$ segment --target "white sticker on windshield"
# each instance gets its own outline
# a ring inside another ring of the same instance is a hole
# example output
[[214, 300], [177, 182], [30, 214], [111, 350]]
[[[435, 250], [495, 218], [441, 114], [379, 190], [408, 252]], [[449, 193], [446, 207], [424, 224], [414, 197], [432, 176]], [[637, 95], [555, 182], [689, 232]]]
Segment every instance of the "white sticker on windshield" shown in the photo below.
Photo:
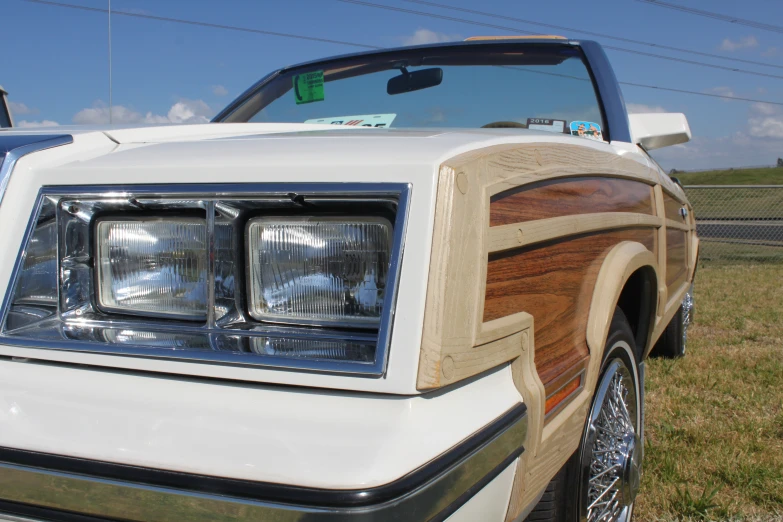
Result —
[[375, 115], [365, 115], [343, 116], [325, 118], [309, 119], [303, 123], [320, 124], [324, 124], [361, 127], [382, 128], [390, 127], [397, 114], [377, 114]]
[[533, 130], [537, 130], [560, 133], [563, 133], [565, 129], [566, 121], [562, 120], [557, 120], [542, 118], [527, 118], [527, 128]]

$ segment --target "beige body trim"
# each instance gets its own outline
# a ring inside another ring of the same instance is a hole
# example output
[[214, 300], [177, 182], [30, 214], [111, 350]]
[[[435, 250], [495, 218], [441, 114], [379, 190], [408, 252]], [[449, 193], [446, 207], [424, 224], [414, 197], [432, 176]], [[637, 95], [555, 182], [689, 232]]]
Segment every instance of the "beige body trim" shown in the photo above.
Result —
[[520, 457], [506, 520], [512, 521], [533, 502], [553, 477], [579, 447], [587, 414], [598, 378], [608, 331], [620, 294], [631, 275], [642, 267], [649, 267], [655, 271], [660, 292], [661, 288], [656, 256], [639, 243], [627, 241], [615, 246], [606, 257], [599, 272], [592, 300], [588, 322], [587, 336], [590, 358], [584, 378], [584, 389], [548, 423], [544, 424], [544, 407], [546, 398], [535, 368], [533, 347], [512, 363], [512, 373], [516, 385], [528, 408], [528, 434], [525, 453]]
[[[658, 181], [657, 172], [638, 162], [620, 155], [579, 145], [547, 144], [505, 144], [469, 152], [447, 160], [439, 171], [434, 229], [417, 386], [421, 390], [437, 388], [471, 376], [518, 357], [522, 351], [498, 332], [507, 330], [482, 321], [486, 286], [487, 257], [494, 247], [491, 242], [496, 233], [489, 226], [489, 203], [492, 195], [527, 184], [551, 179], [598, 175], [636, 180], [652, 185]], [[524, 224], [523, 237], [526, 232], [537, 242], [572, 234], [567, 227], [579, 227], [585, 216], [577, 216], [560, 222], [565, 228], [531, 222]], [[631, 218], [626, 220], [607, 217], [588, 218], [588, 222], [602, 230], [643, 225], [663, 227], [660, 218], [627, 213]], [[517, 226], [513, 235], [519, 247]]]
[[670, 219], [666, 219], [666, 227], [668, 228], [686, 231], [690, 231], [692, 227], [691, 227], [690, 223], [686, 223], [680, 222]]
[[[625, 157], [577, 145], [546, 144], [506, 144], [473, 151], [445, 161], [439, 172], [434, 233], [417, 388], [426, 390], [443, 386], [510, 361], [513, 379], [528, 408], [529, 428], [524, 453], [519, 461], [506, 520], [511, 520], [530, 507], [552, 478], [578, 448], [601, 365], [605, 341], [619, 296], [632, 273], [643, 267], [650, 267], [656, 275], [658, 300], [655, 304], [655, 322], [644, 353], [649, 351], [677, 310], [694, 270], [689, 268], [688, 283], [669, 293], [666, 287], [666, 227], [689, 231], [695, 228], [693, 218], [682, 223], [666, 219], [660, 172]], [[624, 241], [613, 247], [603, 261], [594, 287], [585, 335], [589, 354], [582, 389], [549, 420], [545, 417], [546, 392], [536, 368], [533, 317], [525, 311], [484, 323], [483, 316], [488, 254], [580, 234], [630, 227], [648, 227], [656, 229], [654, 253], [635, 241]], [[655, 215], [628, 213], [599, 213], [560, 217], [494, 227], [489, 226], [490, 197], [529, 183], [582, 176], [616, 177], [644, 182], [651, 187]], [[687, 258], [692, 266], [698, 241], [692, 233]]]
[[579, 214], [570, 216], [564, 216], [492, 227], [489, 230], [488, 250], [490, 253], [499, 252], [554, 239], [560, 239], [579, 234], [640, 226], [662, 227], [661, 219], [655, 216], [636, 213], [607, 212], [605, 213]]

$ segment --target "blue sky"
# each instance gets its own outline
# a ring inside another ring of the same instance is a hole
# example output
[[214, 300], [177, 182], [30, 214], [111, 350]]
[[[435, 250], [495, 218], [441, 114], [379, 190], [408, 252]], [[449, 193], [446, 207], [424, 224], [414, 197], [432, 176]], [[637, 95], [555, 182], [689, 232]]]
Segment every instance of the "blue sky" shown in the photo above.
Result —
[[[114, 118], [124, 123], [200, 121], [211, 116], [266, 72], [281, 66], [321, 57], [361, 50], [353, 47], [114, 15], [112, 22]], [[107, 18], [105, 14], [15, 0], [3, 0], [2, 14], [5, 48], [0, 82], [9, 93], [16, 122], [20, 125], [98, 123], [107, 120], [108, 86]], [[446, 4], [618, 36], [772, 64], [777, 68], [722, 61], [592, 37], [601, 43], [756, 71], [783, 77], [783, 35], [687, 14], [632, 0], [534, 2], [515, 0], [438, 0]], [[509, 34], [505, 31], [327, 0], [222, 0], [112, 0], [114, 10], [328, 38], [385, 47], [430, 41], [456, 40], [475, 35]], [[688, 116], [695, 138], [690, 144], [657, 152], [656, 157], [667, 168], [699, 168], [770, 164], [783, 155], [783, 106], [736, 101], [626, 86], [622, 87], [631, 111], [683, 112]], [[741, 74], [607, 50], [619, 80], [783, 103], [783, 79]], [[783, 2], [775, 0], [730, 1], [669, 0], [674, 3], [773, 24], [783, 24]], [[560, 31], [392, 0], [369, 0], [378, 3], [544, 33], [564, 34]], [[106, 0], [60, 0], [64, 3], [106, 9]], [[575, 38], [589, 38], [573, 30], [563, 35]]]

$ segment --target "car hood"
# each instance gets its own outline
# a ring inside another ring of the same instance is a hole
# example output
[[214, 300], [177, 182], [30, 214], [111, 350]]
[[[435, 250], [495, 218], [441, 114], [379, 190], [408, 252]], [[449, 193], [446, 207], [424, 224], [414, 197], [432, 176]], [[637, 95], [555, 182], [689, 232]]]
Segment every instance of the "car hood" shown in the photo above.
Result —
[[67, 175], [72, 170], [100, 172], [103, 180], [110, 171], [119, 179], [132, 180], [141, 169], [196, 169], [207, 167], [222, 171], [231, 167], [258, 168], [301, 165], [311, 167], [316, 178], [326, 168], [338, 168], [342, 166], [419, 165], [434, 169], [448, 159], [461, 154], [492, 146], [528, 143], [560, 143], [624, 154], [610, 144], [562, 134], [522, 129], [380, 129], [311, 124], [265, 123], [217, 123], [213, 124], [119, 127], [76, 126], [0, 132], [0, 137], [42, 134], [73, 135], [73, 144], [65, 147], [61, 159], [47, 165]]

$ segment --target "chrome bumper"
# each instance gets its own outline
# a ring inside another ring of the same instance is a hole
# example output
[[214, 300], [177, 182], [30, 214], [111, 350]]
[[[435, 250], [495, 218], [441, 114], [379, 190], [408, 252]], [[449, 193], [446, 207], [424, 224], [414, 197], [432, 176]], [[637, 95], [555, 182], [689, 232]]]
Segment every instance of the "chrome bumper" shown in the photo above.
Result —
[[73, 520], [73, 512], [87, 516], [84, 520], [117, 519], [140, 521], [240, 521], [244, 520], [286, 522], [333, 521], [442, 521], [453, 513], [513, 462], [522, 453], [527, 431], [526, 406], [521, 403], [444, 454], [390, 484], [365, 490], [326, 490], [188, 474], [9, 449], [0, 447], [0, 520], [31, 520]]

